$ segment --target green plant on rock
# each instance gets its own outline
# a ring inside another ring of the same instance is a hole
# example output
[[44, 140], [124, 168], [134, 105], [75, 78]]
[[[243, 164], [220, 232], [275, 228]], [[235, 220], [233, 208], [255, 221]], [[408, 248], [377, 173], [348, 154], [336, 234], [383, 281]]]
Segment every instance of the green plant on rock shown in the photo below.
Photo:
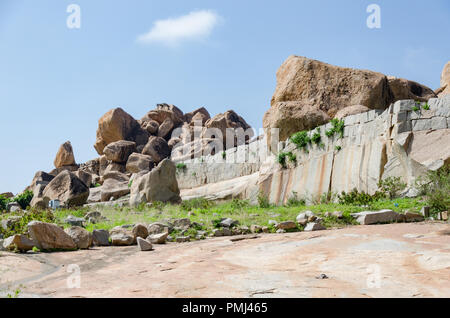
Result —
[[436, 171], [430, 171], [415, 184], [419, 184], [419, 191], [427, 197], [426, 202], [430, 207], [433, 212], [440, 212], [448, 210], [450, 206], [450, 164], [447, 164], [442, 167]]
[[213, 207], [215, 204], [211, 201], [204, 198], [194, 198], [196, 199], [187, 200], [182, 202], [181, 205], [181, 209], [185, 211], [190, 211], [194, 209], [207, 209]]
[[286, 168], [286, 161], [287, 153], [283, 152], [282, 152], [278, 154], [277, 158], [277, 162], [284, 168]]
[[9, 198], [8, 200], [5, 196], [1, 195], [0, 196], [0, 211], [2, 211], [6, 210], [7, 206], [8, 202], [9, 204]]
[[338, 145], [339, 146], [335, 146], [335, 150], [339, 152], [340, 151], [342, 150], [342, 147]]
[[340, 135], [339, 136], [339, 138], [343, 138], [344, 134], [345, 123], [344, 120], [340, 120], [336, 118], [331, 120], [332, 128], [329, 130], [325, 132], [326, 136], [330, 138], [331, 138], [336, 134]]
[[387, 193], [390, 199], [396, 198], [402, 190], [403, 191], [407, 186], [407, 184], [403, 182], [401, 178], [399, 177], [390, 177], [388, 178], [380, 181], [378, 185], [378, 186], [382, 192]]
[[248, 200], [243, 200], [236, 198], [234, 198], [231, 203], [231, 208], [234, 210], [241, 210], [250, 206], [250, 204]]
[[424, 106], [423, 104], [423, 109], [426, 110], [430, 110], [430, 106], [429, 106], [428, 102], [425, 102]]
[[27, 190], [22, 193], [18, 195], [14, 198], [12, 200], [13, 202], [17, 202], [21, 207], [23, 209], [25, 209], [30, 206], [30, 204], [34, 194], [33, 193], [31, 190]]
[[312, 136], [311, 140], [314, 144], [319, 145], [321, 144], [321, 132], [319, 127], [318, 127]]
[[305, 199], [300, 197], [297, 192], [293, 191], [292, 194], [287, 201], [286, 204], [287, 207], [292, 207], [303, 206], [306, 204], [306, 200]]
[[290, 137], [291, 142], [295, 144], [296, 145], [298, 149], [302, 149], [305, 151], [307, 151], [307, 149], [306, 149], [309, 143], [311, 143], [311, 139], [308, 135], [308, 132], [306, 131], [302, 131], [294, 134]]
[[289, 152], [288, 151], [287, 156], [289, 160], [289, 161], [294, 163], [297, 162], [297, 158], [295, 154], [291, 152]]
[[187, 169], [187, 165], [184, 163], [178, 163], [176, 166], [177, 171], [185, 171]]
[[225, 160], [227, 156], [225, 151], [223, 152], [222, 153], [222, 158]]

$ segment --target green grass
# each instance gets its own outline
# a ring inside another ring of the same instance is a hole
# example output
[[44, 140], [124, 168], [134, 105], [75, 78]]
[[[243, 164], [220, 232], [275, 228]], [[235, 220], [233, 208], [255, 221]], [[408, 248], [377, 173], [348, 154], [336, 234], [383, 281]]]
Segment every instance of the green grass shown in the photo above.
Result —
[[[158, 204], [151, 206], [144, 205], [139, 209], [127, 207], [120, 208], [116, 207], [100, 207], [96, 209], [69, 209], [57, 210], [51, 215], [42, 216], [37, 213], [29, 215], [20, 227], [20, 232], [24, 233], [26, 224], [34, 218], [44, 221], [56, 223], [66, 228], [70, 226], [64, 223], [64, 219], [71, 215], [78, 217], [84, 217], [88, 212], [98, 210], [108, 220], [95, 224], [87, 223], [85, 228], [89, 231], [96, 229], [103, 229], [110, 230], [117, 226], [141, 223], [163, 222], [167, 220], [181, 218], [188, 218], [193, 222], [201, 223], [205, 226], [201, 229], [211, 232], [214, 227], [214, 222], [222, 218], [231, 218], [238, 221], [240, 225], [249, 227], [254, 224], [269, 227], [270, 232], [275, 232], [275, 228], [269, 225], [269, 220], [274, 220], [278, 222], [287, 221], [295, 221], [299, 213], [309, 210], [324, 218], [323, 224], [328, 228], [341, 227], [357, 224], [350, 214], [367, 210], [374, 210], [389, 209], [401, 213], [406, 211], [419, 212], [422, 207], [426, 205], [426, 201], [420, 198], [412, 199], [405, 198], [392, 200], [386, 199], [371, 203], [371, 208], [352, 205], [346, 205], [334, 203], [305, 206], [303, 200], [298, 200], [288, 206], [261, 205], [261, 206], [251, 205], [248, 201], [236, 199], [230, 202], [218, 204], [202, 199], [186, 201], [182, 205]], [[325, 212], [342, 211], [345, 217], [341, 220], [334, 217], [324, 217]], [[5, 218], [13, 214], [3, 214], [0, 218]], [[194, 238], [194, 232], [186, 234]], [[13, 235], [9, 232], [4, 234]]]

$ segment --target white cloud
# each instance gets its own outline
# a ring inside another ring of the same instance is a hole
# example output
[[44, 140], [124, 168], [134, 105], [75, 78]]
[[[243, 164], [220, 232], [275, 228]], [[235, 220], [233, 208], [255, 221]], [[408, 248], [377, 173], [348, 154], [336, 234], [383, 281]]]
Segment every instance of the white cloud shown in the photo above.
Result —
[[207, 38], [222, 19], [219, 15], [210, 10], [202, 10], [198, 11], [193, 11], [186, 15], [175, 18], [170, 18], [163, 20], [156, 20], [151, 30], [147, 33], [141, 35], [137, 37], [138, 42], [147, 44], [152, 43], [161, 43], [170, 46], [178, 46], [181, 42], [191, 40], [199, 40]]

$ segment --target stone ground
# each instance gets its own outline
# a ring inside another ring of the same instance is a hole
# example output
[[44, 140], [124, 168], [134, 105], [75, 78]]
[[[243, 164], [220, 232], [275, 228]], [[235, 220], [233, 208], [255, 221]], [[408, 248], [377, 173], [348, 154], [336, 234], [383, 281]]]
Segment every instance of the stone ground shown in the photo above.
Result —
[[[156, 245], [153, 252], [139, 252], [137, 246], [96, 248], [87, 251], [46, 253], [28, 255], [0, 253], [0, 290], [14, 291], [19, 286], [23, 297], [240, 297], [450, 297], [450, 225], [441, 223], [412, 223], [369, 226], [357, 226], [320, 232], [261, 235], [257, 238], [233, 242], [229, 238], [216, 238], [198, 242], [179, 244]], [[67, 271], [69, 264], [78, 264], [81, 269], [81, 289], [67, 289], [67, 280], [72, 274]], [[380, 288], [374, 288], [372, 277], [379, 268]], [[325, 273], [328, 279], [316, 278]]]

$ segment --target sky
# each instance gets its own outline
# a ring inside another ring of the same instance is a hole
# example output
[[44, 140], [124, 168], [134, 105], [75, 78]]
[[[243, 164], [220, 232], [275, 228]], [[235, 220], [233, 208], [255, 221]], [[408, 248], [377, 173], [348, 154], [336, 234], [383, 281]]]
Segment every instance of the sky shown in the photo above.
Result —
[[[213, 116], [233, 108], [254, 128], [261, 129], [263, 113], [268, 110], [276, 82], [276, 71], [287, 57], [294, 54], [304, 56], [340, 66], [367, 69], [416, 81], [435, 89], [439, 87], [440, 75], [445, 63], [450, 60], [450, 0], [419, 1], [413, 0], [331, 0], [223, 1], [201, 0], [122, 0], [0, 0], [0, 134], [1, 138], [0, 169], [0, 193], [8, 191], [18, 193], [30, 184], [35, 172], [52, 170], [54, 158], [59, 146], [67, 140], [72, 142], [77, 163], [82, 163], [98, 157], [93, 147], [99, 118], [110, 109], [120, 106], [138, 120], [159, 103], [175, 104], [186, 113], [205, 106]], [[369, 29], [366, 22], [369, 15], [366, 10], [370, 4], [378, 4], [381, 11], [381, 28]], [[80, 13], [78, 21], [76, 13], [69, 5], [77, 5]]]

